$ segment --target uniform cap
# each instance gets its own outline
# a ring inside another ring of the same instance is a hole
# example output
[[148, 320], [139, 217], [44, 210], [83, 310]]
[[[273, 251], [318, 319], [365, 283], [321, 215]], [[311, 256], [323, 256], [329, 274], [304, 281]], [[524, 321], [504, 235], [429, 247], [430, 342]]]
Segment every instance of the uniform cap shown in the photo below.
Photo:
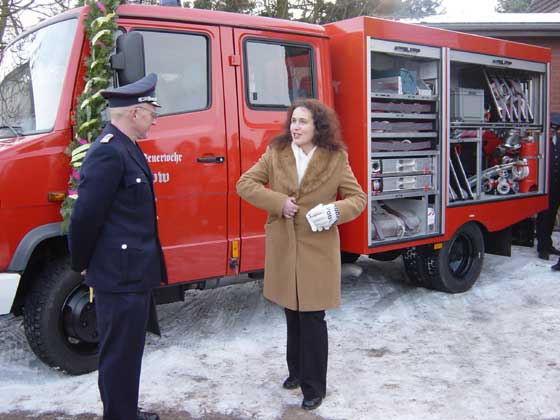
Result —
[[125, 107], [135, 105], [142, 103], [149, 103], [159, 108], [160, 106], [155, 95], [155, 90], [157, 82], [157, 74], [152, 73], [134, 82], [117, 88], [103, 90], [99, 93], [108, 101], [110, 108]]

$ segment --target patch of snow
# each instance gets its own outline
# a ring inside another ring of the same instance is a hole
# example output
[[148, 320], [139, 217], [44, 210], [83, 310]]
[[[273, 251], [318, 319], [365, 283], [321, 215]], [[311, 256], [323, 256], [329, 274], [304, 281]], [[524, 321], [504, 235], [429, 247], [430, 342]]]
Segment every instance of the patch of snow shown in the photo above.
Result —
[[[316, 412], [321, 418], [363, 420], [382, 418], [395, 420], [478, 419], [490, 420], [547, 419], [560, 416], [560, 302], [560, 273], [549, 270], [555, 259], [548, 262], [537, 259], [535, 249], [514, 247], [512, 258], [485, 255], [483, 272], [473, 288], [466, 293], [451, 295], [406, 285], [401, 258], [387, 264], [361, 257], [356, 264], [343, 266], [343, 305], [327, 313], [329, 328], [329, 362], [327, 398]], [[288, 410], [297, 408], [301, 402], [301, 392], [284, 390], [281, 385], [287, 374], [285, 363], [285, 322], [282, 310], [262, 298], [262, 281], [206, 291], [189, 291], [184, 301], [158, 307], [163, 337], [148, 336], [143, 365], [140, 396], [142, 407], [184, 410], [197, 417], [209, 412], [266, 420], [279, 419]], [[102, 408], [97, 389], [97, 373], [71, 377], [50, 369], [37, 360], [25, 342], [21, 317], [1, 316], [0, 322], [0, 412], [24, 410], [36, 413], [58, 411], [73, 415], [84, 413], [101, 414]]]

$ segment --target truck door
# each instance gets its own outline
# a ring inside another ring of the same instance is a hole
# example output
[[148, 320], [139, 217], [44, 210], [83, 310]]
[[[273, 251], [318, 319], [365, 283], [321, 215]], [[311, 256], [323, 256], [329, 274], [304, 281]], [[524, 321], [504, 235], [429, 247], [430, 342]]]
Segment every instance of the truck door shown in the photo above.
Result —
[[219, 29], [205, 26], [164, 23], [158, 23], [158, 28], [137, 26], [132, 23], [126, 29], [140, 32], [144, 40], [146, 73], [154, 72], [158, 75], [157, 96], [161, 106], [156, 124], [149, 132], [149, 138], [140, 141], [140, 145], [145, 153], [154, 175], [160, 234], [166, 260], [170, 283], [225, 275], [227, 260], [226, 224], [227, 204], [226, 166], [225, 157], [226, 147], [221, 69]]
[[[300, 97], [314, 97], [329, 101], [331, 97], [320, 92], [319, 86], [323, 86], [326, 76], [322, 70], [326, 66], [317, 64], [323, 60], [320, 46], [324, 39], [316, 37], [241, 29], [234, 29], [235, 52], [240, 59], [237, 78], [241, 166], [241, 174], [249, 169], [259, 158], [266, 148], [273, 136], [279, 133], [286, 117], [286, 110], [292, 101]], [[241, 230], [242, 246], [241, 271], [248, 271], [262, 268], [264, 263], [264, 228], [266, 213], [241, 200]]]

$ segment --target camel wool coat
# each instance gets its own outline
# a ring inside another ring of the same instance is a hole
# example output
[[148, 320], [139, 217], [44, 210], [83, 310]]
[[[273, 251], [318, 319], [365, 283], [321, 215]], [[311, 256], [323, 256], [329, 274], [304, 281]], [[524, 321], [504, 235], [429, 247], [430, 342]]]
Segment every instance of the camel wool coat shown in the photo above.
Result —
[[[336, 224], [345, 223], [357, 217], [366, 207], [366, 196], [357, 181], [348, 163], [348, 154], [344, 151], [331, 151], [318, 146], [310, 161], [299, 186], [295, 158], [290, 145], [284, 147], [270, 146], [255, 165], [242, 175], [237, 184], [238, 195], [253, 205], [268, 212], [268, 217], [265, 227], [266, 236], [264, 296], [279, 305], [295, 311], [318, 311], [340, 306], [341, 270], [339, 232], [336, 225], [320, 232], [313, 232], [306, 218], [306, 213], [318, 204], [335, 203], [341, 214]], [[299, 209], [294, 218], [283, 218], [282, 211], [285, 201], [290, 196], [295, 197]]]

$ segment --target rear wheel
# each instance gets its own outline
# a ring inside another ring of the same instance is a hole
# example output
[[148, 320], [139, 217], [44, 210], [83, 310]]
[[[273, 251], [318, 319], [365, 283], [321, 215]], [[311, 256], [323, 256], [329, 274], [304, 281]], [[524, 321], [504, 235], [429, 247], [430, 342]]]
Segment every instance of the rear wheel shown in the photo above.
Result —
[[444, 243], [440, 249], [434, 249], [433, 245], [428, 245], [408, 248], [403, 254], [404, 265], [408, 278], [412, 284], [450, 293], [459, 293], [469, 290], [479, 277], [482, 268], [484, 253], [484, 239], [479, 226], [475, 223], [468, 223], [459, 228], [450, 240]]
[[50, 366], [64, 371], [70, 374], [83, 374], [97, 369], [97, 362], [98, 340], [96, 329], [96, 319], [94, 305], [89, 302], [89, 289], [84, 283], [81, 275], [70, 270], [68, 258], [59, 258], [47, 263], [45, 267], [35, 280], [31, 291], [26, 299], [24, 310], [24, 319], [25, 333], [31, 348], [41, 361]]
[[450, 293], [458, 293], [467, 291], [472, 287], [478, 278], [482, 269], [484, 254], [484, 239], [481, 231], [479, 227], [476, 223], [468, 223], [459, 228], [450, 240], [444, 244], [442, 248], [438, 250], [434, 250], [433, 254], [426, 259], [429, 280], [425, 286], [438, 290]]
[[431, 251], [428, 246], [421, 246], [419, 247], [415, 247], [407, 248], [403, 253], [403, 261], [406, 274], [410, 284], [417, 286], [427, 286], [429, 279], [429, 275], [427, 269], [427, 259], [426, 255], [430, 255]]

